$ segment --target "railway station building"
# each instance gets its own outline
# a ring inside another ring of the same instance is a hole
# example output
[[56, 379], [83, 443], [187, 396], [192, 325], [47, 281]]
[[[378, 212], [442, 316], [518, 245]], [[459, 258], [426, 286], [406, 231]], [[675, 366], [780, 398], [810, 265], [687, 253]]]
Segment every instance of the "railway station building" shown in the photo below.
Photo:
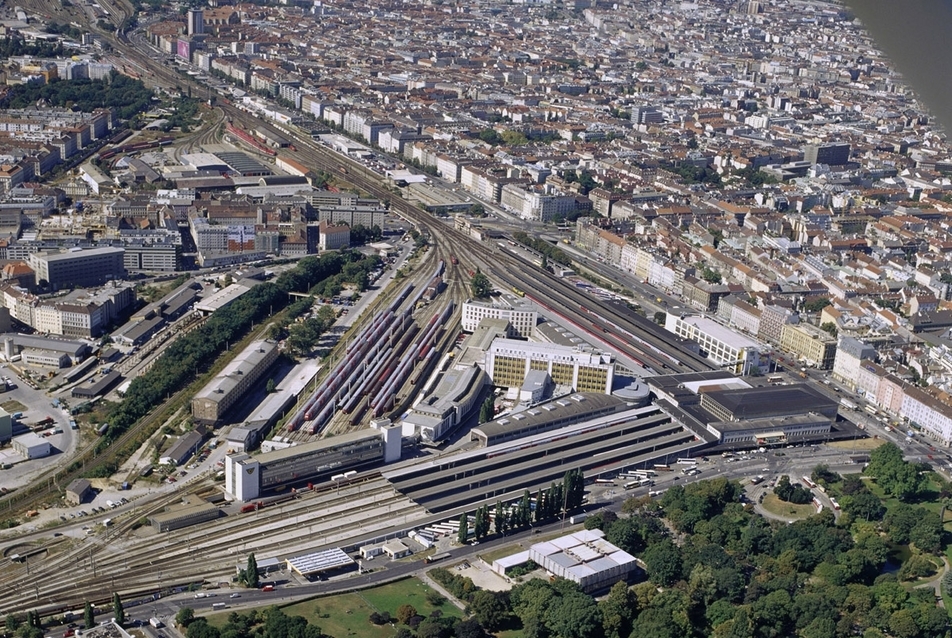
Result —
[[265, 493], [294, 485], [327, 480], [333, 475], [346, 471], [366, 469], [375, 465], [399, 460], [401, 453], [401, 428], [390, 425], [379, 430], [367, 429], [260, 454], [253, 457], [246, 454], [230, 454], [225, 457], [225, 490], [238, 501], [250, 501]]
[[488, 379], [484, 371], [475, 365], [462, 368], [452, 368], [446, 372], [432, 393], [422, 398], [420, 402], [414, 406], [403, 422], [403, 436], [419, 435], [424, 442], [438, 442], [451, 433], [474, 408]]
[[541, 370], [547, 372], [554, 384], [572, 387], [576, 392], [597, 392], [610, 394], [612, 390], [615, 366], [613, 355], [588, 348], [563, 346], [549, 343], [540, 343], [498, 338], [492, 342], [485, 358], [486, 371], [495, 386], [522, 388], [529, 370]]

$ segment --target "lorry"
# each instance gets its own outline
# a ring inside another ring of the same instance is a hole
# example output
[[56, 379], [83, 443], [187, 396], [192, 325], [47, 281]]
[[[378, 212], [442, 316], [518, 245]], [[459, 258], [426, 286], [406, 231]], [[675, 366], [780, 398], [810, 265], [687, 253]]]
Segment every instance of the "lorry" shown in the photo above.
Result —
[[263, 592], [270, 592], [274, 591], [274, 586], [269, 584], [262, 587], [261, 590]]
[[150, 618], [149, 623], [153, 628], [162, 628], [164, 625], [161, 620], [155, 617], [151, 617], [153, 618]]
[[857, 410], [857, 404], [844, 397], [841, 396], [840, 403], [844, 408], [852, 410]]

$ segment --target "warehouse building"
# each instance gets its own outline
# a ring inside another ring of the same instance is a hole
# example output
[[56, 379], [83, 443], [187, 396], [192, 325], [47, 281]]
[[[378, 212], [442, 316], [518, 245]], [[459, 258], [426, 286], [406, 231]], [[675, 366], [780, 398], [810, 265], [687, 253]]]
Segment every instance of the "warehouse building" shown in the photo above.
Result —
[[50, 455], [51, 451], [51, 447], [48, 440], [32, 432], [31, 432], [12, 438], [12, 446], [14, 451], [21, 456], [28, 460], [33, 459], [46, 457]]
[[246, 454], [230, 454], [225, 457], [225, 490], [238, 501], [248, 501], [257, 498], [263, 493], [289, 486], [330, 479], [331, 475], [346, 471], [363, 469], [379, 464], [400, 460], [402, 440], [399, 427], [387, 425], [379, 430], [367, 429], [273, 451], [251, 457]]
[[188, 432], [179, 438], [166, 453], [162, 455], [159, 461], [161, 465], [171, 465], [178, 466], [182, 464], [198, 451], [204, 440], [204, 430], [200, 428], [195, 430]]
[[514, 306], [504, 301], [486, 302], [475, 300], [468, 300], [462, 305], [461, 316], [461, 323], [462, 329], [468, 332], [474, 332], [483, 319], [496, 319], [508, 321], [510, 325], [509, 337], [529, 338], [533, 335], [533, 331], [538, 321], [538, 313], [526, 305]]
[[553, 575], [577, 583], [582, 590], [589, 593], [608, 589], [617, 582], [625, 580], [638, 568], [635, 557], [604, 539], [604, 531], [596, 530], [583, 530], [561, 537], [532, 545], [528, 552], [528, 558]]
[[203, 300], [196, 303], [194, 307], [198, 311], [209, 314], [226, 307], [248, 292], [251, 288], [241, 284], [233, 283]]
[[453, 431], [475, 406], [488, 379], [485, 373], [477, 365], [461, 368], [454, 368], [445, 373], [433, 392], [416, 404], [404, 420], [402, 432], [404, 436], [418, 435], [424, 442], [432, 443], [440, 441]]
[[279, 353], [277, 344], [264, 340], [252, 342], [210, 382], [196, 394], [191, 403], [193, 417], [199, 423], [217, 424], [230, 407], [251, 389], [250, 388], [266, 373], [277, 359]]
[[33, 335], [27, 335], [16, 333], [3, 333], [0, 337], [3, 343], [3, 356], [8, 361], [12, 361], [15, 355], [45, 355], [58, 362], [64, 362], [65, 366], [82, 362], [91, 350], [89, 344], [79, 341], [73, 341]]
[[80, 478], [72, 481], [67, 487], [65, 493], [66, 502], [75, 505], [81, 504], [93, 494], [92, 484], [87, 480]]
[[74, 398], [89, 399], [104, 395], [122, 380], [121, 374], [117, 371], [112, 371], [98, 379], [94, 378], [88, 383], [74, 387], [71, 391], [71, 396]]
[[182, 504], [168, 509], [164, 512], [151, 516], [150, 521], [156, 532], [166, 532], [217, 519], [220, 515], [220, 511], [216, 505], [193, 496], [184, 498]]
[[600, 392], [608, 394], [612, 391], [615, 364], [612, 354], [592, 349], [496, 338], [486, 354], [485, 361], [486, 371], [496, 386], [521, 388], [529, 370], [545, 370], [555, 384], [572, 387], [576, 392]]
[[0, 443], [4, 443], [11, 440], [13, 431], [12, 426], [12, 418], [11, 414], [0, 407]]

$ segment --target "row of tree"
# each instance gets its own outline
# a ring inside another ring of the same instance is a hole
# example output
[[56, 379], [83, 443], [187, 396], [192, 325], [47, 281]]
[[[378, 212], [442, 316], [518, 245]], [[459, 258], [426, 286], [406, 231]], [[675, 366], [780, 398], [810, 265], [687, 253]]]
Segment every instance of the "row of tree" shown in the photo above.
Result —
[[6, 94], [0, 100], [0, 109], [25, 108], [42, 101], [54, 106], [73, 108], [87, 113], [99, 108], [113, 108], [121, 119], [127, 120], [147, 110], [153, 97], [153, 92], [140, 81], [121, 74], [113, 69], [105, 80], [77, 79], [73, 80], [53, 79], [47, 83], [34, 82], [10, 86]]

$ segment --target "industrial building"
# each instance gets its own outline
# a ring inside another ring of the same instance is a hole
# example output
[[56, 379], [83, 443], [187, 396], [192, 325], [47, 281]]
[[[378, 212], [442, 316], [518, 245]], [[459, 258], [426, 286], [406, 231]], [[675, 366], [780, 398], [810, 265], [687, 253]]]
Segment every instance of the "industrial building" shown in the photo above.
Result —
[[190, 526], [217, 519], [220, 515], [220, 510], [216, 505], [193, 496], [184, 497], [182, 505], [170, 507], [164, 512], [151, 516], [149, 520], [157, 532], [165, 532]]
[[451, 433], [475, 406], [488, 379], [485, 373], [477, 365], [460, 368], [453, 368], [446, 372], [432, 393], [422, 398], [405, 417], [402, 430], [403, 436], [417, 435], [425, 442], [438, 442]]
[[90, 345], [84, 342], [15, 333], [5, 333], [0, 335], [0, 339], [3, 343], [3, 356], [8, 361], [12, 361], [16, 355], [46, 355], [60, 363], [65, 355], [66, 361], [65, 365], [76, 364], [84, 360], [90, 351]]
[[461, 324], [463, 331], [474, 332], [483, 319], [501, 319], [509, 322], [511, 332], [506, 336], [513, 337], [530, 338], [538, 321], [538, 313], [527, 305], [512, 305], [503, 300], [491, 302], [485, 302], [471, 299], [463, 303], [461, 313]]
[[591, 349], [497, 338], [493, 342], [485, 356], [485, 368], [495, 386], [521, 388], [529, 370], [545, 370], [555, 384], [572, 387], [576, 392], [601, 392], [607, 394], [612, 391], [615, 364], [612, 354]]
[[192, 414], [196, 421], [204, 423], [217, 424], [230, 407], [244, 395], [267, 371], [277, 359], [279, 353], [277, 343], [261, 340], [251, 343], [211, 381], [196, 394], [191, 403]]
[[379, 430], [368, 429], [268, 452], [252, 457], [246, 454], [231, 454], [226, 456], [225, 473], [226, 491], [239, 501], [248, 501], [257, 498], [263, 493], [290, 486], [329, 479], [331, 475], [350, 470], [357, 470], [380, 464], [400, 460], [402, 440], [399, 427], [386, 425]]
[[34, 271], [37, 282], [46, 281], [52, 291], [67, 287], [89, 287], [100, 286], [111, 280], [125, 278], [127, 273], [124, 264], [124, 248], [103, 247], [81, 250], [73, 250], [66, 252], [40, 252], [29, 255], [29, 265]]
[[11, 440], [12, 436], [12, 418], [11, 414], [0, 407], [0, 443], [4, 443]]
[[112, 371], [107, 374], [97, 379], [93, 377], [88, 383], [74, 387], [71, 391], [72, 398], [89, 399], [104, 395], [122, 380], [121, 374], [117, 371]]
[[760, 344], [753, 339], [731, 330], [704, 316], [681, 316], [669, 312], [666, 317], [665, 329], [680, 337], [694, 341], [700, 346], [700, 354], [705, 356], [717, 365], [725, 368], [736, 374], [748, 375], [752, 369], [760, 367]]
[[12, 443], [13, 450], [21, 456], [29, 460], [49, 456], [51, 451], [51, 446], [48, 440], [32, 432], [27, 433], [13, 438]]
[[561, 537], [532, 545], [528, 552], [528, 558], [555, 576], [577, 583], [584, 592], [593, 592], [607, 589], [617, 582], [627, 579], [631, 573], [637, 569], [636, 558], [604, 539], [604, 531], [596, 530], [583, 530]]
[[199, 302], [194, 305], [196, 310], [204, 313], [209, 314], [226, 307], [235, 301], [250, 290], [250, 287], [238, 283], [234, 283], [219, 291]]
[[204, 440], [204, 430], [200, 428], [195, 430], [188, 432], [182, 436], [160, 457], [159, 461], [161, 465], [169, 465], [178, 466], [182, 464], [198, 451]]
[[65, 498], [67, 502], [73, 505], [78, 505], [83, 503], [93, 492], [91, 484], [87, 479], [80, 478], [72, 481], [67, 487], [65, 491]]

